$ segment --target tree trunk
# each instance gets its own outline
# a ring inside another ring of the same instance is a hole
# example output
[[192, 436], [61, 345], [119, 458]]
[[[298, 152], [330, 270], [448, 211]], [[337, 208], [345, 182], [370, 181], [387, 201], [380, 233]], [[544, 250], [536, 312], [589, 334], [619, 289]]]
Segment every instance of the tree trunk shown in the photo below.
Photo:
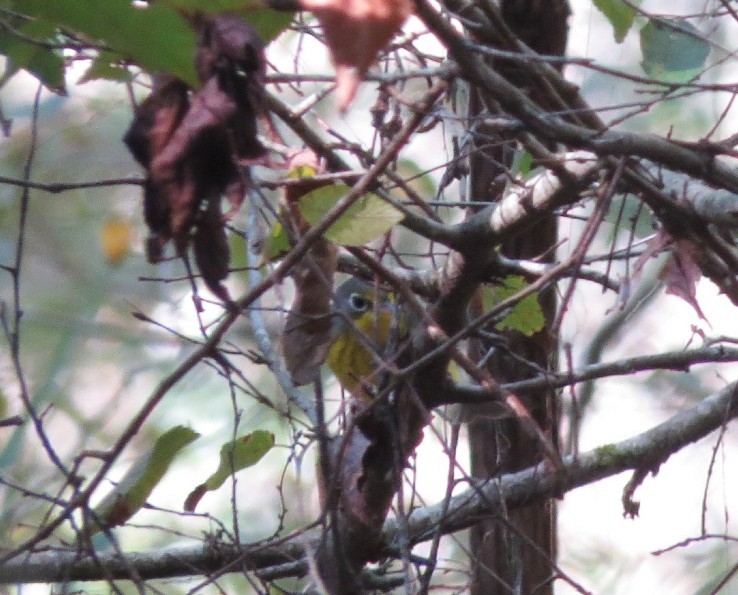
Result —
[[[471, 593], [475, 595], [493, 595], [499, 593], [552, 594], [556, 547], [555, 502], [551, 500], [508, 512], [505, 517], [482, 521], [471, 530], [471, 548], [474, 572]], [[524, 434], [516, 420], [496, 420], [483, 408], [476, 407], [468, 412], [472, 475], [482, 479], [525, 468], [541, 461], [540, 445]], [[566, 21], [569, 11], [566, 0], [503, 0], [500, 9], [507, 27], [531, 48], [544, 55], [563, 55], [568, 31]], [[537, 374], [538, 370], [555, 368], [557, 342], [549, 327], [555, 316], [556, 301], [553, 288], [538, 295], [547, 322], [546, 327], [534, 336], [526, 337], [514, 332], [509, 334], [509, 350], [500, 350], [489, 362], [489, 371], [501, 382], [518, 380]], [[470, 189], [473, 200], [499, 200], [499, 185], [494, 180], [510, 166], [515, 147], [515, 142], [481, 129], [475, 140], [474, 152], [470, 161]], [[535, 258], [544, 255], [552, 259], [557, 236], [556, 219], [551, 217], [503, 247], [503, 254], [513, 258]], [[543, 430], [556, 442], [558, 415], [553, 391], [525, 397], [524, 403]], [[513, 62], [501, 63], [494, 65], [498, 71], [521, 88], [527, 90], [533, 100], [543, 106], [549, 103], [543, 90], [532, 88], [517, 73]], [[472, 93], [469, 112], [471, 117], [490, 107], [491, 103]], [[505, 35], [497, 33], [495, 42], [503, 49], [515, 49], [504, 43]]]

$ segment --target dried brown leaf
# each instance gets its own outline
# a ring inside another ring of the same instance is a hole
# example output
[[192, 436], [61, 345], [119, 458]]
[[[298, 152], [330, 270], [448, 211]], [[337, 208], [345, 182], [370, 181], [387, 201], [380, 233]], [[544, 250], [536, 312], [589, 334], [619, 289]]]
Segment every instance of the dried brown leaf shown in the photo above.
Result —
[[216, 296], [225, 301], [229, 301], [230, 297], [226, 288], [221, 282], [228, 276], [230, 256], [230, 251], [221, 213], [219, 200], [210, 200], [206, 211], [200, 213], [201, 218], [195, 223], [195, 231], [192, 237], [192, 247], [198, 269], [207, 286]]
[[[295, 284], [296, 293], [282, 334], [282, 350], [287, 368], [295, 385], [303, 385], [315, 380], [331, 346], [331, 302], [333, 290], [333, 277], [337, 267], [337, 247], [330, 241], [322, 237], [313, 243], [307, 255], [292, 268], [291, 275]], [[302, 218], [298, 206], [300, 197], [310, 191], [329, 182], [317, 182], [307, 177], [302, 183], [286, 186], [282, 200], [283, 212], [294, 233], [302, 233], [307, 230], [307, 222]], [[312, 151], [299, 151], [290, 158], [288, 168], [292, 176], [299, 177], [303, 174], [312, 175], [322, 171], [318, 157]]]
[[264, 156], [265, 151], [257, 138], [257, 114], [261, 111], [260, 100], [263, 91], [265, 62], [263, 54], [263, 44], [254, 28], [244, 19], [233, 16], [222, 15], [208, 20], [201, 29], [200, 38], [196, 59], [196, 68], [203, 83], [216, 77], [220, 90], [235, 103], [235, 114], [225, 123], [230, 132], [236, 155], [241, 158], [254, 159]]
[[[189, 107], [188, 87], [179, 80], [169, 79], [159, 85], [139, 107], [132, 123], [124, 137], [124, 141], [136, 160], [149, 172], [153, 159], [167, 144], [184, 117]], [[168, 197], [148, 176], [144, 188], [144, 214], [145, 220], [154, 237], [152, 245], [164, 245], [171, 235], [170, 219], [171, 213]], [[149, 250], [149, 261], [156, 262], [161, 258], [160, 250]]]
[[201, 25], [195, 64], [200, 80], [207, 80], [216, 74], [230, 71], [235, 64], [245, 72], [263, 74], [264, 66], [263, 53], [264, 45], [255, 29], [245, 20], [236, 16], [223, 15], [204, 21]]
[[664, 267], [659, 274], [659, 279], [665, 283], [665, 292], [679, 297], [692, 306], [700, 318], [706, 319], [697, 301], [696, 294], [696, 285], [702, 276], [702, 272], [692, 253], [693, 248], [690, 241], [674, 239], [665, 229], [660, 229], [649, 241], [646, 249], [637, 260], [634, 266], [634, 273], [630, 283], [635, 282], [642, 274], [647, 261], [666, 250], [671, 251]]
[[[249, 175], [242, 170], [249, 161], [263, 156], [266, 152], [257, 137], [257, 115], [264, 71], [263, 44], [254, 29], [241, 17], [221, 16], [193, 20], [200, 33], [195, 67], [204, 85], [190, 97], [190, 89], [182, 82], [170, 79], [158, 87], [141, 106], [125, 140], [134, 157], [147, 169], [148, 175], [144, 190], [144, 208], [146, 221], [152, 233], [147, 245], [148, 259], [153, 262], [161, 259], [164, 245], [173, 237], [178, 252], [184, 253], [191, 241], [197, 265], [208, 287], [223, 299], [227, 299], [227, 292], [221, 283], [228, 271], [229, 252], [220, 205], [221, 196], [225, 194], [231, 205], [230, 216], [241, 206]], [[207, 208], [201, 212], [203, 201], [207, 202]]]
[[171, 229], [181, 251], [186, 247], [187, 239], [201, 200], [220, 196], [230, 182], [238, 176], [228, 137], [227, 122], [236, 113], [236, 106], [229, 96], [220, 89], [217, 79], [212, 78], [193, 98], [190, 108], [165, 147], [153, 157], [150, 170], [153, 183], [166, 196], [171, 212]]
[[665, 292], [679, 297], [688, 303], [692, 307], [701, 319], [707, 320], [699, 305], [696, 295], [696, 286], [702, 275], [701, 269], [695, 261], [688, 242], [676, 241], [673, 246], [671, 254], [659, 277], [666, 285]]
[[333, 243], [320, 237], [312, 246], [306, 258], [295, 266], [291, 274], [295, 283], [296, 293], [292, 306], [288, 315], [282, 337], [282, 350], [286, 365], [294, 383], [298, 385], [306, 384], [314, 380], [326, 358], [332, 342], [331, 329], [331, 301], [333, 286], [333, 276], [337, 267], [337, 248]]
[[145, 168], [149, 169], [153, 156], [165, 146], [180, 123], [189, 106], [188, 89], [186, 85], [177, 79], [167, 79], [159, 84], [137, 109], [134, 119], [124, 137], [124, 141], [136, 160]]
[[341, 110], [345, 110], [354, 98], [360, 79], [373, 62], [378, 54], [401, 28], [414, 9], [411, 0], [299, 0], [303, 9], [311, 11], [317, 16], [324, 30], [326, 41], [331, 53], [336, 69], [337, 93], [338, 104]]

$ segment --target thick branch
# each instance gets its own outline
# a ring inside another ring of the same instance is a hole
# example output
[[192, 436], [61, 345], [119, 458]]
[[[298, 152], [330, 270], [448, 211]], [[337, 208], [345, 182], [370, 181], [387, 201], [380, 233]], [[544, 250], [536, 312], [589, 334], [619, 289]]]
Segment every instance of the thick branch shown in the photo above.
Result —
[[[692, 365], [708, 363], [712, 364], [738, 361], [738, 349], [718, 345], [683, 351], [639, 356], [585, 366], [577, 370], [546, 375], [519, 381], [502, 384], [501, 388], [517, 394], [523, 394], [542, 390], [559, 388], [597, 379], [615, 376], [629, 376], [638, 372], [660, 370], [667, 370], [687, 372]], [[445, 403], [467, 403], [472, 404], [490, 401], [490, 394], [481, 387], [474, 385], [455, 385], [447, 388], [445, 397]]]
[[[618, 443], [601, 446], [576, 457], [567, 456], [561, 473], [548, 469], [545, 462], [529, 469], [485, 481], [454, 497], [447, 503], [441, 502], [432, 506], [417, 509], [411, 513], [408, 522], [410, 543], [419, 543], [428, 539], [439, 530], [444, 534], [467, 528], [485, 516], [500, 515], [504, 509], [509, 510], [551, 497], [558, 497], [571, 490], [629, 470], [641, 470], [654, 471], [674, 453], [707, 435], [738, 416], [738, 383], [732, 383], [721, 391], [706, 398], [697, 405], [638, 435]], [[398, 523], [393, 519], [386, 522], [384, 537], [390, 546], [398, 539]]]
[[130, 578], [136, 576], [143, 580], [181, 576], [205, 575], [228, 568], [233, 572], [240, 572], [289, 563], [303, 558], [306, 549], [301, 542], [295, 540], [276, 546], [253, 546], [245, 547], [220, 544], [215, 547], [203, 546], [174, 548], [148, 552], [134, 552], [126, 554], [124, 558], [113, 552], [82, 557], [78, 552], [47, 552], [34, 554], [0, 566], [0, 584], [19, 583], [110, 580]]
[[481, 241], [487, 244], [496, 244], [519, 234], [521, 230], [531, 225], [563, 204], [571, 204], [579, 200], [578, 191], [593, 181], [600, 172], [601, 164], [593, 153], [585, 151], [576, 151], [561, 155], [556, 172], [547, 170], [531, 179], [522, 187], [511, 192], [499, 202], [489, 206], [476, 215], [455, 226], [452, 231], [457, 239], [455, 247], [460, 250], [477, 250]]
[[604, 129], [598, 130], [568, 122], [562, 117], [548, 113], [528, 98], [526, 94], [490, 67], [479, 53], [469, 51], [468, 42], [454, 30], [448, 22], [425, 0], [416, 0], [417, 13], [429, 27], [447, 47], [452, 58], [458, 63], [464, 78], [481, 89], [498, 103], [505, 112], [520, 119], [532, 133], [541, 139], [563, 143], [571, 147], [588, 148], [602, 157], [625, 156], [637, 156], [651, 160], [670, 169], [683, 172], [734, 192], [738, 192], [738, 174], [726, 164], [716, 159], [714, 150], [699, 150], [653, 134]]
[[[562, 471], [558, 473], [540, 465], [483, 482], [444, 502], [414, 510], [410, 515], [406, 526], [408, 542], [415, 544], [430, 539], [438, 530], [445, 534], [469, 527], [481, 517], [502, 514], [504, 497], [504, 509], [509, 510], [554, 496], [560, 496], [568, 491], [629, 470], [655, 470], [675, 452], [704, 437], [738, 416], [737, 384], [733, 383], [690, 409], [680, 413], [648, 431], [621, 442], [600, 447], [575, 457], [566, 457]], [[234, 572], [266, 570], [275, 566], [304, 560], [305, 551], [314, 549], [315, 543], [303, 537], [271, 546], [261, 545], [236, 548], [227, 546], [182, 548], [163, 551], [131, 553], [122, 558], [114, 553], [98, 554], [98, 562], [88, 557], [81, 558], [78, 553], [38, 553], [0, 565], [0, 584], [19, 582], [50, 582], [117, 579], [130, 577], [134, 571], [143, 579], [201, 575], [226, 568]], [[397, 520], [391, 519], [386, 522], [382, 537], [387, 551], [395, 551], [400, 529]], [[306, 563], [293, 566], [293, 575], [301, 575], [307, 567]]]

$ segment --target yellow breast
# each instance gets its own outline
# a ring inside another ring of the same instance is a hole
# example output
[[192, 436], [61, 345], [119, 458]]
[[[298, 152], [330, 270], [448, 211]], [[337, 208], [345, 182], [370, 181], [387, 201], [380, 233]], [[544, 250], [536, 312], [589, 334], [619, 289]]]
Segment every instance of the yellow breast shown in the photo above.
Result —
[[[373, 348], [380, 357], [384, 352], [391, 334], [393, 318], [392, 313], [387, 311], [380, 311], [377, 318], [372, 310], [364, 313], [354, 321], [354, 329], [348, 328], [348, 324], [343, 332], [337, 337], [329, 351], [326, 361], [341, 385], [346, 390], [364, 397], [370, 397], [369, 391], [362, 390], [362, 387], [375, 386], [377, 382], [375, 360], [371, 350], [366, 348], [365, 343]], [[362, 333], [363, 341], [359, 339], [357, 332]]]

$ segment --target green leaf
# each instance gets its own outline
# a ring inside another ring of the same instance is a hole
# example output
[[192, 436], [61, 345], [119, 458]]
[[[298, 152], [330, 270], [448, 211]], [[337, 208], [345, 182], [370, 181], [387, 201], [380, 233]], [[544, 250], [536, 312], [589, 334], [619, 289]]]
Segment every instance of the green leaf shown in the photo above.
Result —
[[[54, 28], [44, 21], [35, 20], [21, 23], [13, 29], [20, 35], [15, 35], [5, 32], [0, 37], [0, 54], [7, 56], [9, 60], [8, 70], [13, 71], [24, 69], [36, 78], [46, 87], [53, 92], [66, 95], [63, 57], [60, 50], [44, 46], [53, 40]], [[38, 40], [37, 44], [30, 40]]]
[[[421, 167], [415, 161], [405, 158], [397, 160], [395, 172], [404, 179], [419, 195], [431, 197], [436, 195], [437, 191], [437, 187], [434, 179], [426, 167]], [[392, 195], [405, 199], [405, 193], [398, 190], [398, 191]]]
[[295, 12], [289, 12], [270, 10], [262, 0], [157, 0], [162, 4], [178, 10], [210, 13], [231, 12], [242, 16], [253, 26], [265, 43], [269, 42], [288, 27], [294, 16]]
[[513, 158], [513, 162], [510, 167], [512, 177], [519, 177], [525, 180], [529, 179], [532, 170], [533, 158], [532, 154], [526, 150], [522, 149], [516, 151]]
[[631, 6], [625, 3], [621, 0], [592, 0], [595, 7], [603, 13], [613, 27], [613, 31], [614, 37], [617, 43], [622, 43], [633, 23], [636, 15], [636, 10]]
[[291, 12], [280, 12], [272, 10], [255, 10], [241, 13], [252, 25], [259, 34], [264, 43], [270, 42], [286, 29], [293, 20], [295, 13]]
[[249, 10], [260, 9], [265, 7], [265, 3], [260, 0], [157, 0], [162, 4], [178, 9], [189, 11], [206, 12], [214, 12]]
[[274, 445], [274, 433], [262, 430], [257, 430], [252, 433], [240, 437], [223, 445], [220, 452], [220, 462], [217, 470], [205, 482], [194, 489], [185, 500], [184, 509], [193, 512], [204, 493], [217, 489], [233, 474], [240, 470], [255, 465]]
[[[374, 194], [367, 193], [353, 204], [324, 234], [327, 239], [344, 246], [361, 246], [385, 234], [404, 217], [400, 211]], [[351, 190], [346, 184], [337, 183], [327, 185], [311, 191], [300, 197], [298, 205], [301, 213], [310, 226], [317, 225], [329, 210]], [[279, 221], [275, 221], [265, 242], [263, 256], [264, 262], [270, 262], [281, 257], [290, 250], [291, 244], [287, 232]], [[292, 177], [305, 177], [298, 172]]]
[[264, 262], [271, 262], [287, 254], [291, 248], [291, 243], [287, 233], [280, 221], [275, 221], [271, 228], [264, 245], [263, 256]]
[[640, 31], [640, 42], [643, 59], [641, 65], [644, 71], [650, 76], [665, 82], [678, 83], [689, 81], [699, 75], [711, 50], [710, 45], [693, 25], [685, 21], [652, 18]]
[[0, 419], [7, 417], [8, 411], [8, 400], [6, 395], [1, 386], [0, 389]]
[[[387, 232], [404, 217], [401, 212], [372, 193], [367, 193], [356, 201], [325, 233], [326, 238], [340, 245], [349, 246], [361, 246], [381, 236]], [[327, 212], [342, 198], [351, 191], [347, 184], [337, 183], [318, 188], [302, 196], [299, 201], [299, 208], [306, 221], [312, 226], [318, 224]]]
[[119, 56], [110, 52], [100, 52], [98, 56], [92, 60], [90, 66], [78, 82], [78, 84], [101, 79], [122, 82], [128, 82], [132, 80], [132, 74], [126, 67], [119, 64], [118, 61]]
[[198, 438], [199, 434], [191, 429], [183, 426], [176, 426], [159, 437], [152, 450], [129, 469], [114, 490], [104, 498], [100, 504], [95, 508], [91, 533], [100, 531], [99, 522], [108, 527], [113, 527], [124, 523], [144, 505], [149, 495], [165, 474], [174, 458], [180, 450]]
[[[508, 315], [495, 326], [499, 330], [516, 330], [526, 336], [530, 336], [544, 329], [545, 318], [536, 293], [528, 296], [516, 304]], [[517, 275], [510, 275], [505, 278], [500, 285], [488, 288], [485, 292], [485, 308], [491, 308], [525, 288], [527, 283], [524, 277]]]
[[103, 43], [151, 72], [169, 72], [194, 87], [200, 86], [194, 67], [194, 56], [196, 45], [196, 35], [185, 19], [172, 9], [157, 3], [144, 9], [134, 7], [129, 0], [23, 0], [23, 10], [28, 14], [56, 24], [89, 38]]

